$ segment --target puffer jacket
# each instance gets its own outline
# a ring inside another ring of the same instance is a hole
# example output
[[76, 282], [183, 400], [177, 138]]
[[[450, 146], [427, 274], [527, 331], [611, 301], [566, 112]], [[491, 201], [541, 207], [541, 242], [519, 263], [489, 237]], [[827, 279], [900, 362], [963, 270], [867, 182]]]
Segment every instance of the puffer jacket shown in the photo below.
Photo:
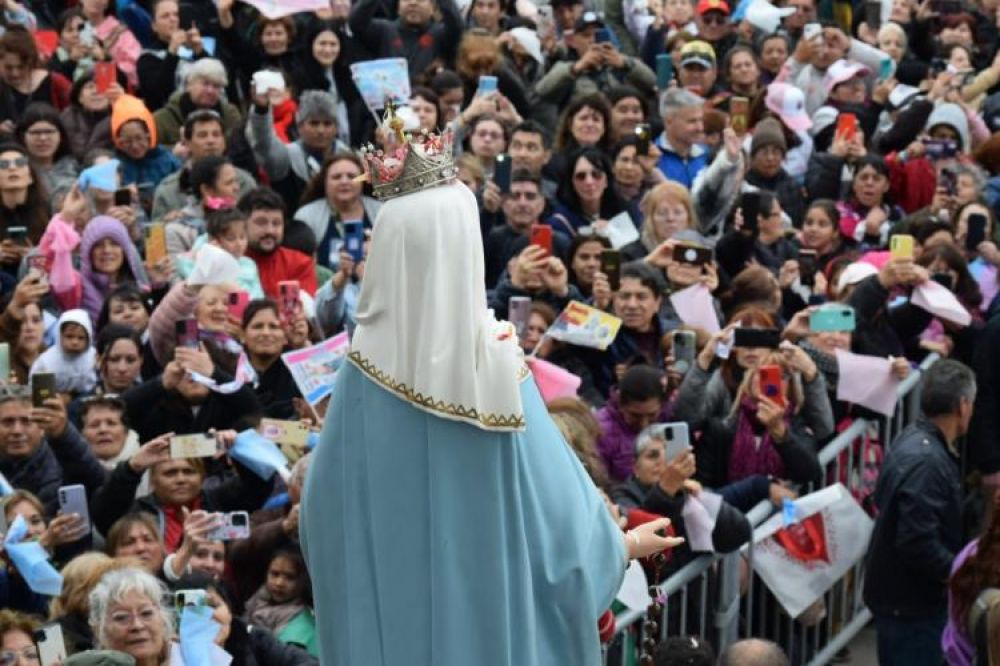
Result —
[[[608, 402], [595, 414], [602, 433], [597, 445], [598, 451], [611, 479], [615, 483], [623, 482], [631, 476], [635, 459], [635, 441], [639, 433], [627, 424], [622, 413], [617, 392], [613, 392]], [[668, 404], [665, 400], [656, 422], [666, 422], [671, 420]]]

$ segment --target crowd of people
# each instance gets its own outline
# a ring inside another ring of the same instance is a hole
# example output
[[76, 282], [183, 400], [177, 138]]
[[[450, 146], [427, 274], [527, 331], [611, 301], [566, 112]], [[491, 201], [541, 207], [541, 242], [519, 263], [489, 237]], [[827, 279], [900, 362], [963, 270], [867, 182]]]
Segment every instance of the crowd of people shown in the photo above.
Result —
[[[892, 374], [902, 380], [931, 353], [941, 357], [924, 378], [923, 418], [894, 443], [866, 439], [864, 480], [851, 491], [876, 522], [864, 599], [875, 615], [882, 664], [974, 664], [980, 593], [1000, 586], [996, 500], [1000, 486], [1000, 282], [1000, 8], [993, 0], [845, 2], [743, 0], [549, 0], [362, 0], [271, 18], [250, 2], [163, 0], [1, 0], [0, 9], [0, 334], [9, 367], [0, 392], [0, 471], [5, 479], [4, 533], [20, 518], [63, 576], [61, 595], [40, 594], [6, 555], [0, 575], [0, 665], [36, 664], [35, 632], [46, 622], [58, 622], [74, 664], [105, 663], [95, 649], [124, 652], [141, 666], [179, 665], [178, 629], [165, 592], [199, 590], [220, 628], [214, 641], [240, 665], [318, 664], [310, 582], [298, 541], [299, 500], [310, 455], [293, 456], [290, 480], [265, 479], [229, 455], [238, 434], [268, 418], [321, 426], [326, 404], [306, 401], [281, 355], [354, 330], [370, 232], [379, 217], [359, 148], [384, 145], [387, 133], [350, 66], [381, 58], [405, 57], [411, 87], [395, 112], [407, 133], [452, 132], [458, 176], [480, 203], [485, 297], [499, 319], [514, 318], [525, 355], [561, 367], [581, 380], [575, 396], [551, 400], [549, 412], [623, 526], [665, 515], [684, 537], [687, 500], [709, 490], [723, 497], [711, 538], [716, 553], [735, 552], [752, 538], [746, 512], [765, 499], [777, 505], [829, 482], [818, 460], [822, 447], [869, 409], [838, 397], [840, 351], [892, 360]], [[560, 342], [545, 333], [574, 300], [613, 314], [622, 327], [606, 350]], [[712, 645], [680, 636], [643, 655], [654, 664], [712, 663]], [[707, 288], [719, 331], [693, 324], [671, 296], [698, 284]], [[968, 325], [930, 313], [912, 295], [933, 281], [956, 296]], [[205, 433], [215, 440], [215, 456], [171, 457], [172, 437]], [[697, 555], [688, 541], [648, 574], [660, 582]], [[249, 537], [221, 541], [216, 530], [231, 512], [249, 513]], [[63, 511], [62, 488], [83, 486], [89, 516]], [[815, 329], [816, 314], [850, 312], [851, 327]], [[676, 449], [664, 424], [685, 424], [692, 446]], [[49, 397], [38, 392], [39, 375], [55, 376]], [[776, 645], [743, 646], [775, 658]]]

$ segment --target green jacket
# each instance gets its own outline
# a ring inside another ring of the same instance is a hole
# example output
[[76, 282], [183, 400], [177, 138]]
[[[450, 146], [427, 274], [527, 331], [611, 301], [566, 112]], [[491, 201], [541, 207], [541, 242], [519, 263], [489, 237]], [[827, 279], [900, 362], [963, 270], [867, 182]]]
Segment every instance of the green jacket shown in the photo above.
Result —
[[[180, 141], [183, 124], [187, 115], [196, 109], [187, 93], [183, 91], [178, 91], [172, 95], [166, 105], [154, 114], [157, 133], [158, 144], [169, 148]], [[242, 122], [242, 115], [237, 106], [225, 101], [221, 101], [212, 109], [222, 116], [225, 136], [229, 136], [232, 131], [240, 126]]]

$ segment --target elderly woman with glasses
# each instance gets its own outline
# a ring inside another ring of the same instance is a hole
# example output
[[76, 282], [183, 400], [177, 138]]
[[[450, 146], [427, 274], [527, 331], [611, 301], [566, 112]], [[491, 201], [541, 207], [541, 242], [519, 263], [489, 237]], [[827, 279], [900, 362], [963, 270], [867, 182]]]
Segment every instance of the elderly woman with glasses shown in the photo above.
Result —
[[138, 666], [168, 666], [171, 662], [171, 651], [174, 634], [174, 625], [171, 612], [163, 603], [168, 590], [160, 581], [150, 574], [138, 568], [128, 568], [108, 572], [90, 593], [90, 625], [94, 632], [96, 646], [100, 649], [116, 650], [131, 655]]
[[5, 609], [0, 611], [0, 666], [37, 666], [41, 664], [38, 652], [33, 640], [34, 632], [40, 628], [40, 623], [30, 616], [16, 611]]

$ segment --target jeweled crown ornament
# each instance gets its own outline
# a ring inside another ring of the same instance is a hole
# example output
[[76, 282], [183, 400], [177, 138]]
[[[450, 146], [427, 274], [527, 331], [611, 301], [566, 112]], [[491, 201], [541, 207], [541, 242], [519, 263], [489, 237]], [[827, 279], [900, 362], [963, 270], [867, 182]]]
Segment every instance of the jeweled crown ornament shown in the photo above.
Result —
[[444, 183], [456, 177], [457, 171], [453, 156], [453, 135], [450, 129], [441, 134], [432, 133], [422, 130], [415, 135], [404, 130], [404, 121], [396, 112], [394, 103], [388, 99], [382, 127], [386, 138], [386, 149], [380, 149], [370, 144], [362, 147], [360, 152], [366, 168], [366, 178], [371, 183], [374, 197], [383, 201]]

